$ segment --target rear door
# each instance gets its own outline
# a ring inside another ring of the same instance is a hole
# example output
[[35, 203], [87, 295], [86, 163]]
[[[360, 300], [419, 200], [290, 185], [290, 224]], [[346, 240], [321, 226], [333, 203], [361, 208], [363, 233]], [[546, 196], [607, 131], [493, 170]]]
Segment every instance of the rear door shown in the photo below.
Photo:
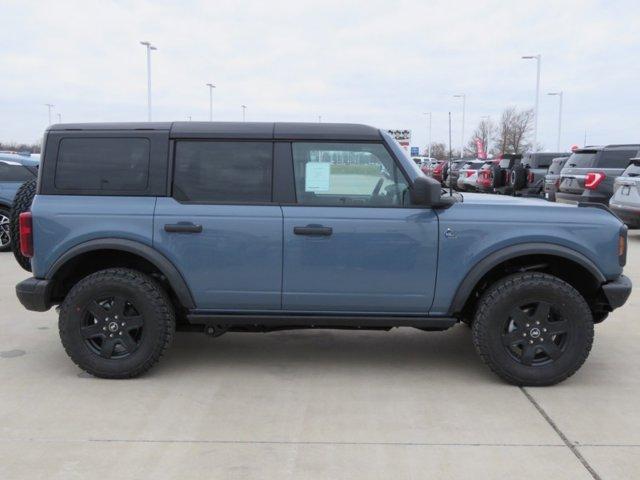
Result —
[[289, 311], [388, 313], [427, 313], [433, 300], [437, 261], [438, 219], [432, 209], [408, 207], [408, 182], [383, 143], [293, 142], [292, 147], [295, 179], [296, 201], [295, 205], [283, 206], [284, 228], [283, 308]]
[[154, 245], [177, 266], [193, 294], [197, 308], [221, 310], [264, 310], [281, 309], [282, 254], [282, 214], [280, 206], [272, 202], [273, 145], [272, 141], [185, 140], [175, 141], [172, 189], [172, 197], [158, 197], [154, 221]]

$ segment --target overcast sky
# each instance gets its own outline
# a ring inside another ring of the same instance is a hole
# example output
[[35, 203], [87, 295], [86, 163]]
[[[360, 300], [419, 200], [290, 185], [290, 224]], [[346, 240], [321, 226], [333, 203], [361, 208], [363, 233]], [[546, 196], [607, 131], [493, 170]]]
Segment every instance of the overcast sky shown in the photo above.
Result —
[[407, 128], [413, 130], [413, 145], [425, 145], [427, 134], [425, 112], [433, 111], [433, 140], [447, 142], [447, 112], [452, 111], [454, 148], [460, 143], [461, 101], [452, 94], [467, 94], [466, 134], [470, 134], [482, 115], [496, 119], [505, 106], [533, 107], [535, 92], [535, 61], [520, 60], [521, 55], [542, 54], [539, 140], [546, 149], [556, 150], [558, 100], [545, 92], [561, 90], [565, 91], [562, 147], [583, 143], [586, 128], [588, 143], [640, 142], [640, 1], [529, 1], [335, 1], [95, 1], [87, 0], [27, 1], [0, 0], [0, 141], [37, 142], [48, 123], [46, 103], [55, 104], [54, 121], [58, 112], [64, 122], [119, 121], [145, 121], [147, 113], [145, 48], [138, 43], [148, 39], [159, 48], [152, 56], [153, 120], [208, 120], [208, 82], [214, 82], [214, 120], [241, 120], [241, 104], [247, 104], [247, 121], [317, 121], [320, 114], [323, 122], [360, 122], [386, 128]]

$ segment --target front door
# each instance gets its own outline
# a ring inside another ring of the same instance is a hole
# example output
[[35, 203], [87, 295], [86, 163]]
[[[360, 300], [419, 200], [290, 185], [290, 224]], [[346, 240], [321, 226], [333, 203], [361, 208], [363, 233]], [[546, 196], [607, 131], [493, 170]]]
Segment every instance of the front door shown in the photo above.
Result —
[[295, 206], [284, 206], [283, 308], [288, 311], [336, 312], [402, 314], [427, 313], [433, 300], [437, 260], [438, 219], [431, 209], [408, 207], [408, 183], [383, 143], [314, 143], [296, 142], [292, 144], [297, 202]]
[[174, 263], [186, 280], [198, 309], [219, 310], [277, 310], [281, 308], [282, 257], [282, 212], [280, 206], [272, 203], [272, 142], [202, 141], [176, 141], [173, 183], [173, 197], [158, 198], [154, 218], [154, 246]]

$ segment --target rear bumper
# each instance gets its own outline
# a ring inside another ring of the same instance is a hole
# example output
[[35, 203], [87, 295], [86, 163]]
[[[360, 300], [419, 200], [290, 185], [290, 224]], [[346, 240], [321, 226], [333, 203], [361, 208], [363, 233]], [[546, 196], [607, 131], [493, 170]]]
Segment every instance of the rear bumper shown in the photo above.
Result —
[[556, 191], [556, 201], [560, 203], [578, 204], [580, 202], [597, 203], [608, 205], [609, 197], [592, 191], [585, 191], [584, 193], [578, 194], [568, 193], [560, 191]]
[[47, 311], [51, 306], [50, 299], [51, 287], [51, 283], [49, 280], [39, 279], [32, 277], [24, 280], [16, 285], [16, 293], [19, 300], [26, 309], [34, 311]]
[[640, 228], [640, 207], [636, 208], [628, 207], [614, 203], [610, 203], [609, 207], [625, 224], [631, 228]]
[[608, 302], [610, 308], [613, 310], [624, 305], [629, 297], [632, 290], [632, 283], [630, 279], [624, 275], [620, 275], [617, 279], [606, 283], [602, 285], [602, 290], [604, 295]]

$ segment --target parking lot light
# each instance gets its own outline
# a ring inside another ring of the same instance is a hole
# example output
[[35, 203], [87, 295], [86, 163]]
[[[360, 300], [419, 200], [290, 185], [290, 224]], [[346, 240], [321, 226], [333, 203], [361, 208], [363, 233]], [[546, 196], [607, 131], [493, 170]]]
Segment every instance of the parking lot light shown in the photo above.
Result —
[[242, 121], [244, 122], [246, 118], [246, 112], [247, 106], [245, 105], [241, 105], [242, 111]]
[[424, 115], [428, 115], [429, 116], [428, 129], [428, 158], [431, 158], [431, 154], [432, 134], [432, 112], [426, 112], [422, 114]]
[[463, 158], [464, 150], [464, 137], [465, 121], [466, 99], [466, 94], [462, 93], [464, 94], [459, 94], [453, 95], [453, 97], [458, 98], [462, 98], [462, 122], [461, 141], [460, 158]]
[[44, 105], [48, 107], [48, 124], [51, 125], [51, 117], [52, 109], [55, 105], [47, 103], [47, 104]]
[[213, 121], [213, 89], [217, 87], [211, 83], [207, 83], [206, 86], [209, 87], [209, 121]]
[[149, 41], [141, 41], [140, 44], [146, 47], [147, 67], [147, 73], [148, 107], [148, 121], [152, 121], [151, 104], [152, 106], [151, 93], [151, 50], [157, 50], [157, 47], [153, 46]]
[[541, 60], [541, 54], [534, 55], [522, 56], [522, 59], [535, 59], [537, 62], [536, 90], [534, 113], [533, 140], [533, 152], [535, 153], [537, 150], [537, 129], [538, 121], [539, 99], [540, 80]]
[[557, 92], [551, 92], [546, 95], [553, 96], [559, 96], [559, 107], [558, 122], [557, 145], [557, 151], [560, 152], [561, 136], [562, 117], [563, 101], [563, 91]]

